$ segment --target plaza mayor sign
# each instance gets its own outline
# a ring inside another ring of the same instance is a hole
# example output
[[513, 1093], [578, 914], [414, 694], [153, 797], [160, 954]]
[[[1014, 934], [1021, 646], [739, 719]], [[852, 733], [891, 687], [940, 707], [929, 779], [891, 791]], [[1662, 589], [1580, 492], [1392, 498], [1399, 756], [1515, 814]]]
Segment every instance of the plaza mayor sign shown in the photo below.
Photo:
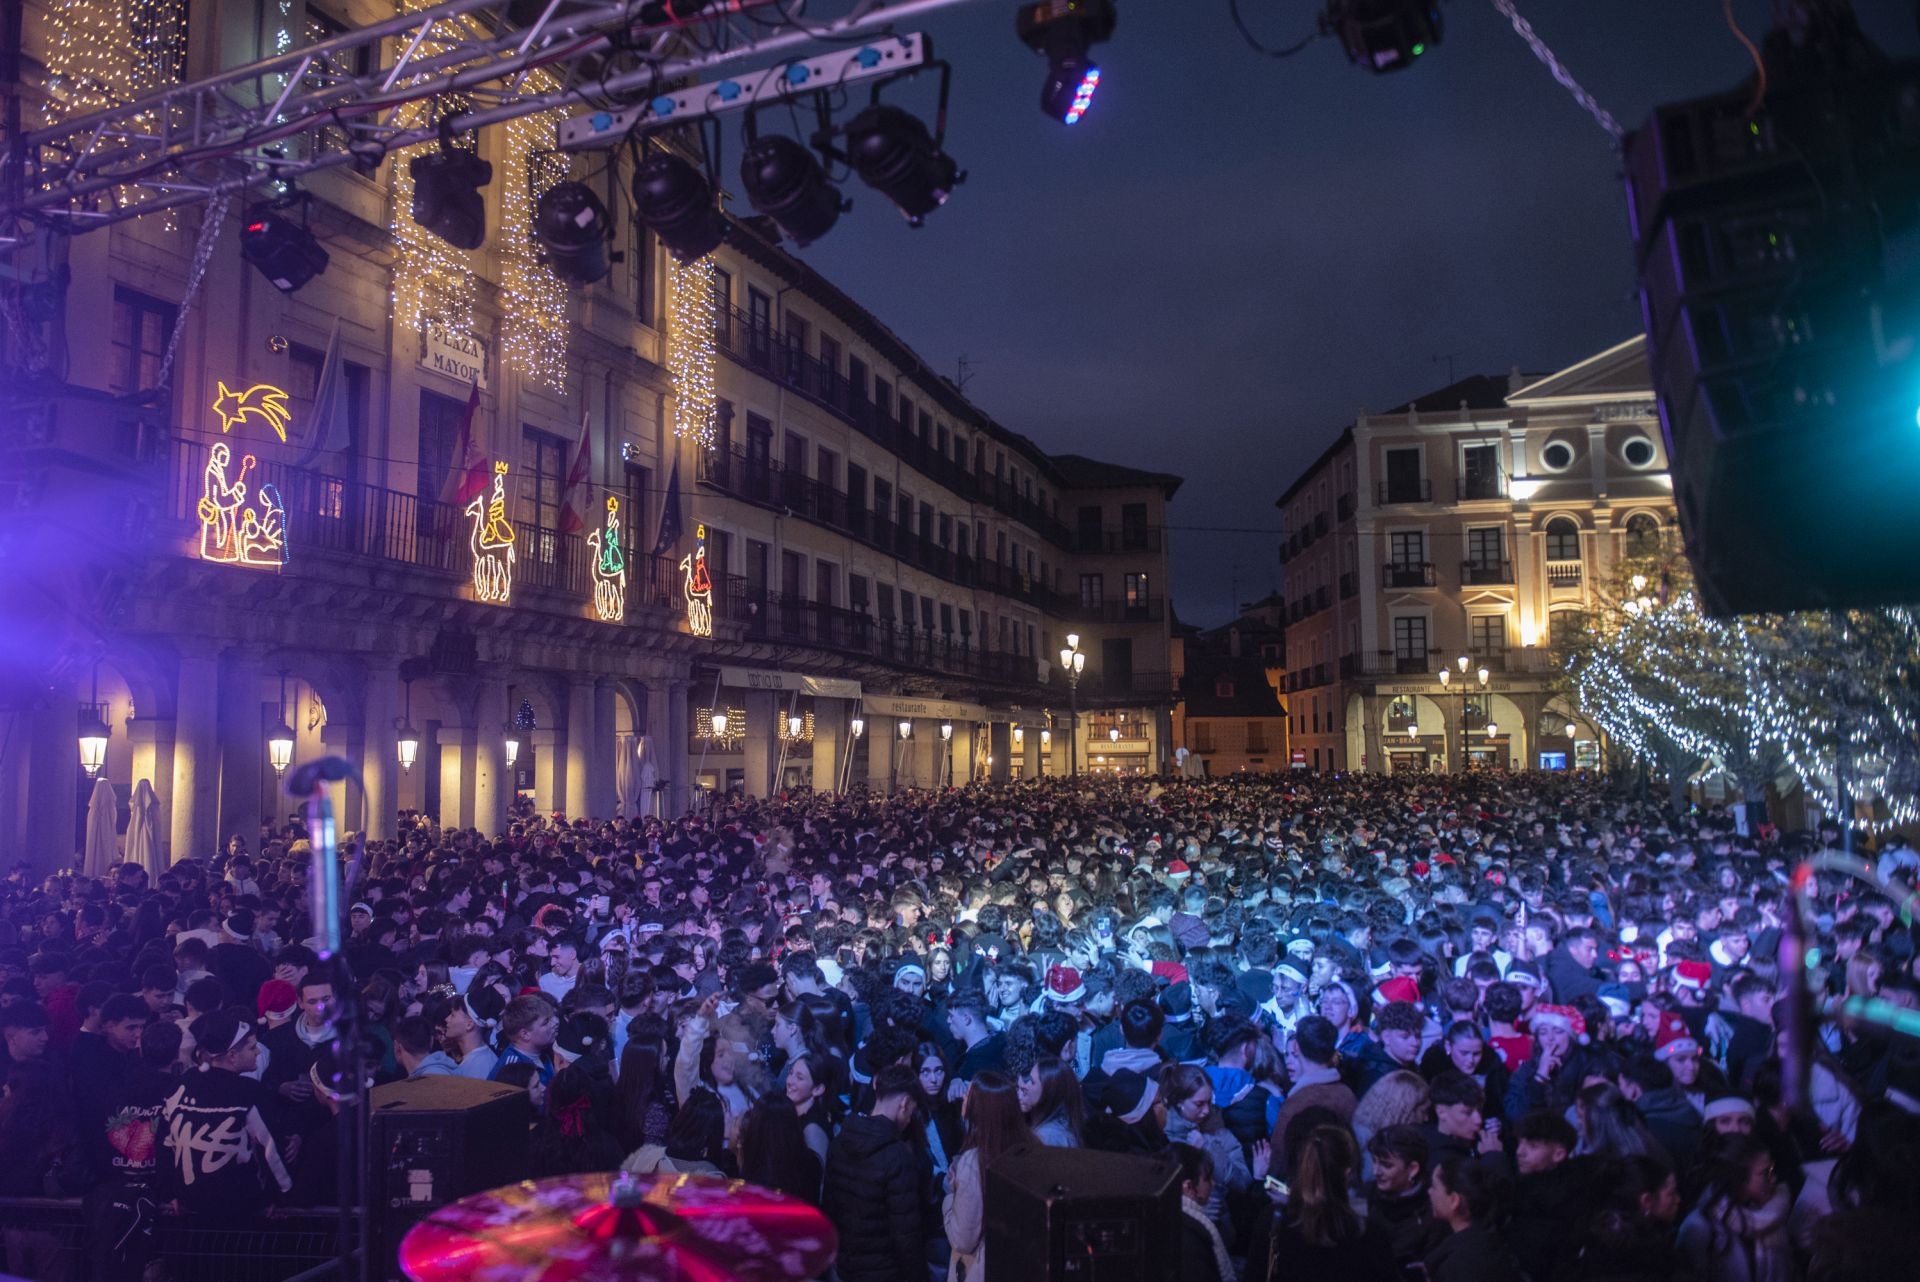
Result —
[[488, 389], [486, 345], [476, 336], [454, 330], [437, 318], [427, 316], [421, 328], [422, 346], [419, 363], [421, 367], [463, 383], [473, 383], [483, 390]]

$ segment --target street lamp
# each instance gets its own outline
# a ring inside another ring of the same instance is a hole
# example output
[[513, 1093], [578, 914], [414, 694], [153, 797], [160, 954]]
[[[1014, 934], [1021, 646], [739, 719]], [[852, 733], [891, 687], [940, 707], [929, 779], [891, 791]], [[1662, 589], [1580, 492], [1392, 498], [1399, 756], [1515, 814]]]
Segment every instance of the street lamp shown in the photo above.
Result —
[[97, 778], [105, 763], [106, 749], [110, 731], [94, 704], [81, 709], [79, 716], [78, 740], [81, 765], [90, 778]]
[[1462, 654], [1457, 657], [1456, 661], [1459, 671], [1464, 675], [1469, 669], [1471, 665], [1471, 657], [1466, 654]]
[[405, 714], [398, 729], [396, 744], [398, 758], [404, 773], [409, 773], [416, 760], [420, 744], [420, 735], [411, 724], [411, 679], [405, 682]]
[[1077, 774], [1077, 688], [1085, 667], [1086, 657], [1080, 650], [1080, 636], [1076, 633], [1069, 633], [1066, 637], [1066, 646], [1060, 652], [1060, 663], [1066, 674], [1070, 690], [1070, 775]]
[[796, 740], [800, 738], [804, 725], [803, 717], [796, 713], [790, 713], [787, 719], [788, 738]]
[[911, 738], [913, 730], [913, 722], [909, 719], [901, 719], [898, 723], [898, 731], [900, 739], [904, 741]]
[[859, 739], [864, 735], [865, 727], [865, 721], [863, 717], [857, 714], [850, 719], [850, 734], [855, 739]]
[[943, 721], [939, 727], [941, 738], [945, 741], [951, 741], [954, 731], [954, 727], [950, 721]]
[[1110, 728], [1109, 733], [1110, 742], [1118, 743], [1122, 736], [1122, 731], [1117, 725]]
[[723, 710], [715, 710], [710, 717], [711, 739], [721, 740], [726, 738], [729, 726], [729, 718], [727, 712]]
[[280, 714], [279, 724], [269, 733], [267, 742], [270, 762], [277, 778], [282, 776], [290, 763], [295, 741], [294, 731], [288, 726], [285, 713], [286, 707], [286, 673], [283, 669], [280, 674], [279, 706]]
[[509, 725], [504, 741], [505, 760], [508, 770], [512, 771], [516, 766], [520, 747], [520, 743], [517, 732]]
[[1576, 723], [1570, 721], [1565, 724], [1564, 729], [1567, 738], [1572, 739], [1577, 736], [1578, 727]]
[[1012, 744], [1015, 749], [1019, 749], [1023, 748], [1024, 742], [1024, 727], [1017, 725], [1012, 727], [1011, 734]]

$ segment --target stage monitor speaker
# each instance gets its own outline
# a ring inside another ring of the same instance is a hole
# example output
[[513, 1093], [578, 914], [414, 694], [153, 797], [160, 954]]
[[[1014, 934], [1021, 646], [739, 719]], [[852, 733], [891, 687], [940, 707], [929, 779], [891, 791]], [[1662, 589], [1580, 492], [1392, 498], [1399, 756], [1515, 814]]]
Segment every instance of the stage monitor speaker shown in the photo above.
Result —
[[401, 1278], [396, 1263], [398, 1246], [408, 1229], [434, 1209], [468, 1195], [517, 1182], [528, 1177], [528, 1137], [532, 1111], [527, 1090], [455, 1076], [434, 1076], [378, 1086], [371, 1093], [368, 1187], [370, 1204], [369, 1247], [373, 1265], [369, 1275], [383, 1282]]
[[1118, 1155], [1094, 1150], [1049, 1147], [1034, 1143], [1004, 1153], [988, 1172], [985, 1197], [986, 1282], [1171, 1282], [1179, 1277], [1182, 1233], [1178, 1167], [1171, 1160]]

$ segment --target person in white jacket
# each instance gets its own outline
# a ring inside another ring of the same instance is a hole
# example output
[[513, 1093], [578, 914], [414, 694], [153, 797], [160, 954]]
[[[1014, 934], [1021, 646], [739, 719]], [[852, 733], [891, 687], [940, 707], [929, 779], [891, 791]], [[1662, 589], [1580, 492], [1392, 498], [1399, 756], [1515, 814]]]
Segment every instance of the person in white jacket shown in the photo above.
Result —
[[1021, 1109], [1014, 1080], [998, 1070], [983, 1070], [971, 1079], [961, 1111], [969, 1129], [964, 1147], [949, 1169], [942, 1218], [951, 1250], [949, 1282], [982, 1282], [986, 1275], [984, 1228], [984, 1182], [986, 1172], [1002, 1152], [1035, 1140]]

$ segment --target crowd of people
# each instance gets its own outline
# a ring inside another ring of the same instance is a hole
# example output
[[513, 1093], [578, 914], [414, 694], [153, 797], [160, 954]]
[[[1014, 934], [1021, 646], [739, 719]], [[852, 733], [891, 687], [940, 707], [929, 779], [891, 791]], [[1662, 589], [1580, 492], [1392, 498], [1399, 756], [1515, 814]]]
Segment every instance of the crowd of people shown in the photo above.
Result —
[[[0, 1198], [83, 1198], [89, 1278], [141, 1277], [162, 1217], [244, 1225], [281, 1206], [336, 1202], [337, 1115], [354, 1082], [334, 1021], [346, 996], [358, 1003], [374, 1082], [448, 1073], [529, 1092], [528, 1177], [611, 1171], [725, 1173], [818, 1205], [838, 1230], [838, 1282], [980, 1282], [986, 1272], [986, 1174], [1005, 1154], [1034, 1143], [1156, 1159], [1180, 1186], [1180, 1282], [1602, 1282], [1843, 1282], [1920, 1258], [1920, 1040], [1885, 1028], [1920, 1005], [1920, 967], [1908, 902], [1920, 857], [1896, 834], [1867, 854], [1878, 883], [1832, 871], [1813, 880], [1808, 989], [1821, 1016], [1800, 1032], [1778, 946], [1798, 902], [1788, 878], [1802, 858], [1843, 844], [1838, 828], [1783, 835], [1711, 806], [1678, 815], [1582, 775], [1320, 776], [1305, 773], [1225, 779], [1053, 779], [894, 795], [794, 794], [666, 821], [523, 816], [498, 838], [415, 823], [356, 862], [341, 963], [321, 962], [307, 908], [308, 848], [292, 826], [175, 865], [155, 880], [131, 864], [104, 880], [13, 870], [0, 889]], [[69, 1245], [27, 1217], [7, 1215], [5, 1269], [47, 1282], [74, 1275]]]

